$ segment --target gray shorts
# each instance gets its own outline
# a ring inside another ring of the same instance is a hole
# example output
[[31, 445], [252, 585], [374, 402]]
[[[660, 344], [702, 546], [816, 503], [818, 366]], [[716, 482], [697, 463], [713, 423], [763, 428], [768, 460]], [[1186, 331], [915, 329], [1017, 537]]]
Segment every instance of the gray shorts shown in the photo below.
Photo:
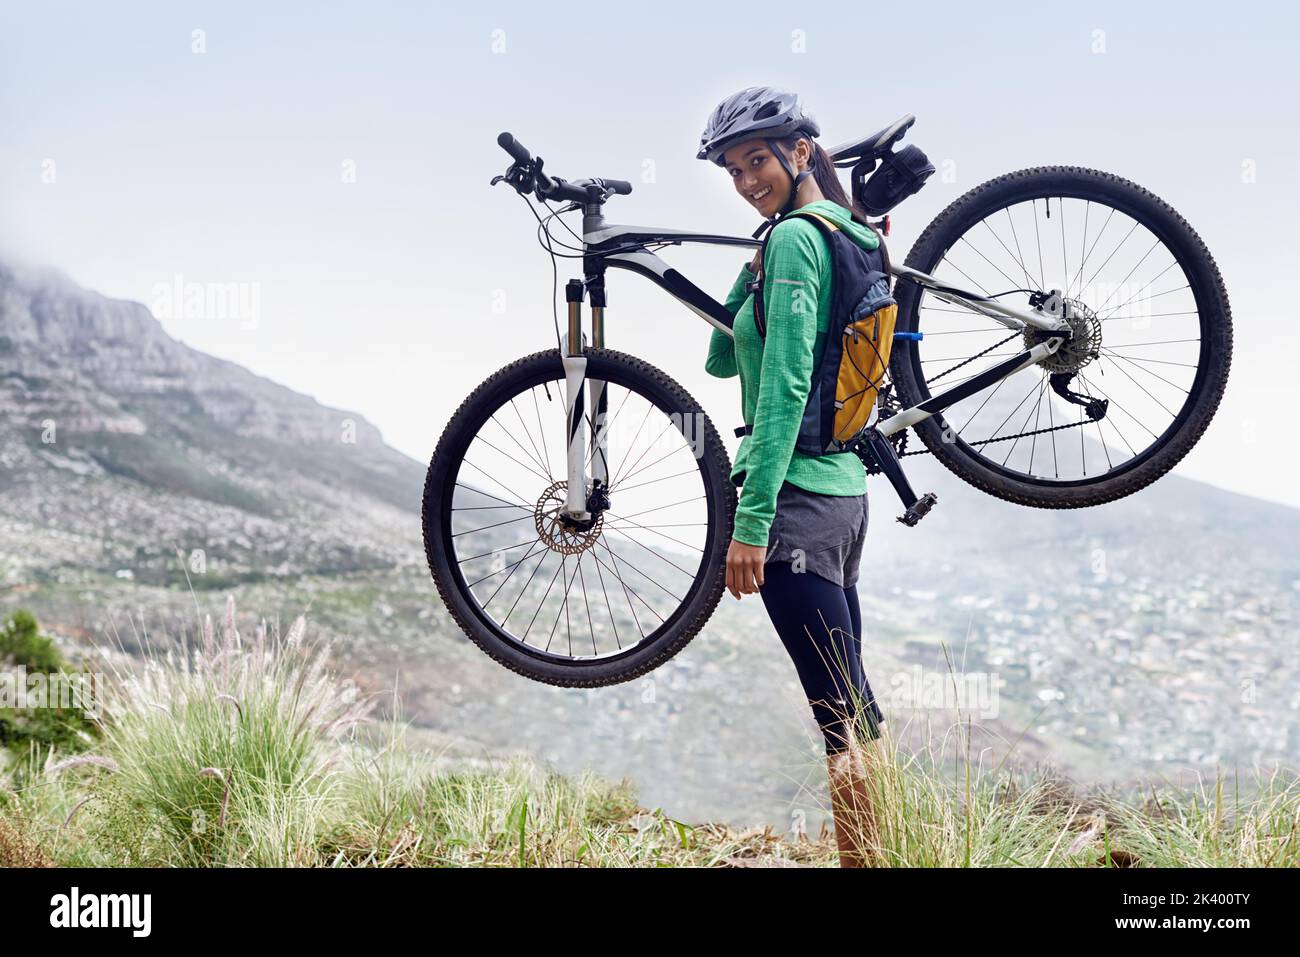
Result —
[[850, 587], [857, 583], [868, 521], [867, 495], [839, 496], [814, 493], [785, 481], [779, 490], [774, 518], [769, 534], [767, 561], [801, 561], [803, 570], [817, 574], [842, 587]]

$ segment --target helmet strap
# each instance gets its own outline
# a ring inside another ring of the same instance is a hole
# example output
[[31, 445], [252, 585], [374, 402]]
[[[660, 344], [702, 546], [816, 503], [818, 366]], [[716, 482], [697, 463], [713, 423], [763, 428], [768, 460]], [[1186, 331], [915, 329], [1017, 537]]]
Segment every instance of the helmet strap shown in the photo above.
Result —
[[774, 139], [764, 139], [770, 150], [775, 154], [781, 165], [791, 180], [791, 189], [784, 208], [767, 221], [774, 224], [778, 217], [782, 218], [789, 214], [794, 207], [795, 197], [800, 186], [804, 180], [812, 174], [812, 168], [800, 172], [796, 175], [789, 162]]

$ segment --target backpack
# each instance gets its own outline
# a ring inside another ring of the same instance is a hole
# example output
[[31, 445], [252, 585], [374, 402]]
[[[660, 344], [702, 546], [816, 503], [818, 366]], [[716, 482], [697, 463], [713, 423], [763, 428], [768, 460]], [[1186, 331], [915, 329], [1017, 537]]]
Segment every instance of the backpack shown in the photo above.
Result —
[[[832, 221], [812, 211], [795, 211], [787, 215], [801, 215], [813, 221], [826, 239], [833, 261], [831, 321], [821, 362], [813, 372], [813, 378], [795, 449], [809, 455], [849, 452], [870, 419], [888, 366], [897, 316], [897, 304], [890, 291], [889, 262], [882, 237], [876, 250], [865, 250]], [[754, 293], [754, 316], [760, 336], [765, 338], [763, 269], [745, 288]], [[752, 424], [736, 428], [736, 435], [752, 434]], [[764, 239], [760, 264], [764, 264], [769, 235]]]

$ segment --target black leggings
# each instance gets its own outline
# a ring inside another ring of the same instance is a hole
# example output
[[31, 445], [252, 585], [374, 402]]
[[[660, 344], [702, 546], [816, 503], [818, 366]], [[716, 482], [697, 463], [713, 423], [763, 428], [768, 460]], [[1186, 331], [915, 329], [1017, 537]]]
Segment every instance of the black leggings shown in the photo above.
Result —
[[861, 662], [861, 615], [856, 585], [842, 588], [830, 580], [809, 571], [795, 572], [790, 561], [769, 561], [764, 567], [764, 585], [758, 590], [770, 617], [793, 662], [826, 743], [828, 756], [848, 749], [846, 721], [856, 716], [860, 740], [880, 737], [879, 725], [884, 719], [868, 683]]

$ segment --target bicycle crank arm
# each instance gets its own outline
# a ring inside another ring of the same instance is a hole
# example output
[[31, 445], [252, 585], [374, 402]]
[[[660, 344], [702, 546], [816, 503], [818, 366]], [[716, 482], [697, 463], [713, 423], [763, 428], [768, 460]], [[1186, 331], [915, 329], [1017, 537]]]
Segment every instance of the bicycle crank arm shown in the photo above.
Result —
[[892, 444], [874, 426], [864, 433], [863, 441], [898, 494], [905, 507], [905, 514], [896, 520], [910, 527], [914, 527], [920, 519], [926, 515], [937, 501], [937, 497], [932, 491], [918, 498], [905, 475]]

